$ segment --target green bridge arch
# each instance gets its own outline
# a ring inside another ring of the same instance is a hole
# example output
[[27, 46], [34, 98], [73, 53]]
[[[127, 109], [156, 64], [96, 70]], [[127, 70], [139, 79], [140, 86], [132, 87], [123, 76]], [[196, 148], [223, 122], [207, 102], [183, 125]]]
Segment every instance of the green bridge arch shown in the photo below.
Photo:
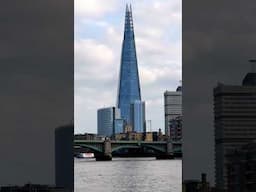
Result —
[[152, 149], [157, 152], [165, 153], [166, 151], [167, 150], [160, 147], [149, 145], [143, 145], [143, 147], [150, 149]]
[[162, 147], [153, 146], [149, 145], [122, 145], [118, 146], [112, 148], [112, 153], [120, 149], [137, 149], [145, 147], [146, 148], [151, 149], [156, 152], [165, 153], [166, 153], [166, 149]]
[[140, 147], [141, 146], [129, 145], [122, 145], [120, 146], [119, 146], [112, 148], [112, 153], [120, 149], [139, 149]]
[[90, 149], [94, 152], [101, 153], [103, 153], [103, 151], [97, 147], [92, 145], [82, 144], [78, 144], [80, 145], [75, 145], [76, 148], [85, 148]]

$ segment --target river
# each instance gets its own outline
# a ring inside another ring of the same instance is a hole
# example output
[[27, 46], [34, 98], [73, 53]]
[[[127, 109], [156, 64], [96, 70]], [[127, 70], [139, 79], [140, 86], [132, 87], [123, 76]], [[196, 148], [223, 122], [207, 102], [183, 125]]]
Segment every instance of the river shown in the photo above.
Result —
[[182, 170], [182, 160], [157, 160], [154, 158], [115, 158], [111, 161], [97, 161], [97, 162], [93, 159], [76, 159], [76, 157], [74, 161], [75, 173], [75, 192], [181, 192], [182, 190], [181, 182]]

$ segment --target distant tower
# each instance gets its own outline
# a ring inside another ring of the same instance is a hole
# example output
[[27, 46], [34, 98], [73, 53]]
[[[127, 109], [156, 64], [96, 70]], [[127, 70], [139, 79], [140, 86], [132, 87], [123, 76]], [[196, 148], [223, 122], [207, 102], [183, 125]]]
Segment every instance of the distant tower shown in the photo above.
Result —
[[182, 116], [182, 86], [178, 86], [176, 90], [177, 91], [168, 91], [164, 92], [164, 101], [165, 119], [165, 132], [166, 136], [170, 137], [170, 122], [178, 117]]
[[131, 125], [131, 119], [130, 104], [137, 100], [141, 101], [140, 85], [139, 78], [137, 62], [136, 50], [135, 45], [134, 28], [133, 23], [131, 5], [130, 8], [126, 5], [125, 21], [124, 32], [124, 37], [122, 45], [121, 62], [119, 78], [118, 96], [117, 101], [117, 107], [120, 108], [121, 113], [121, 117], [126, 123]]
[[133, 127], [133, 131], [138, 132], [136, 133], [141, 133], [146, 131], [145, 111], [145, 103], [144, 101], [140, 101], [136, 100], [135, 102], [130, 105], [131, 109], [131, 124]]

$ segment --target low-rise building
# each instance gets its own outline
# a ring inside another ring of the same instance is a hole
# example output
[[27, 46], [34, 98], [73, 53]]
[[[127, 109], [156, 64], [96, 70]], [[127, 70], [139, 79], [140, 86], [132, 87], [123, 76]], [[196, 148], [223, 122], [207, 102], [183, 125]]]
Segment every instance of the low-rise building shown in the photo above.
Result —
[[151, 132], [146, 132], [145, 135], [145, 139], [143, 140], [148, 141], [153, 141], [153, 133]]
[[74, 139], [79, 140], [96, 140], [97, 134], [91, 133], [86, 133], [82, 134], [76, 134], [74, 137]]
[[118, 133], [116, 134], [115, 135], [115, 140], [126, 140], [126, 135], [128, 134], [124, 133]]
[[137, 141], [143, 141], [144, 139], [144, 133], [128, 132], [124, 133], [119, 133], [115, 135], [115, 140], [122, 140]]

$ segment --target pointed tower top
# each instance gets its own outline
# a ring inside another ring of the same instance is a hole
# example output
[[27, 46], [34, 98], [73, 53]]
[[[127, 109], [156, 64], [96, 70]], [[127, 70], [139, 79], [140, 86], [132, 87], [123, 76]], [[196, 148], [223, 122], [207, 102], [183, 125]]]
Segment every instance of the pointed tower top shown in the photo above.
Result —
[[129, 12], [129, 8], [127, 3], [126, 6], [126, 13]]
[[126, 33], [128, 31], [133, 31], [133, 25], [132, 12], [131, 3], [130, 6], [127, 4], [126, 3], [126, 7], [125, 20], [125, 29]]
[[126, 12], [132, 12], [132, 8], [131, 4], [128, 4], [127, 2], [126, 7]]

